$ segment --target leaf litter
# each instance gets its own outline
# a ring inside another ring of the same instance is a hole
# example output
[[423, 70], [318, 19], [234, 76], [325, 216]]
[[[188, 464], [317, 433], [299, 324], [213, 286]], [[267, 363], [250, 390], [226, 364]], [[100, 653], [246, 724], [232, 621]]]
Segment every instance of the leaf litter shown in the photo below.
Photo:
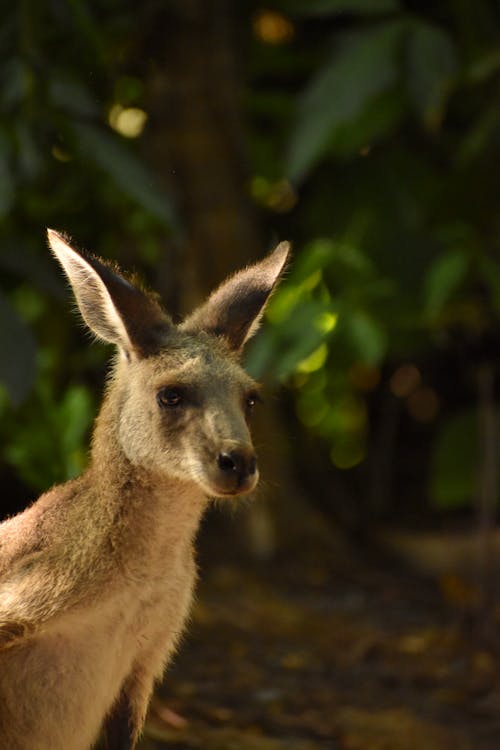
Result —
[[324, 541], [306, 544], [301, 555], [294, 550], [265, 564], [253, 562], [238, 551], [210, 550], [204, 569], [189, 631], [157, 694], [147, 724], [140, 750], [338, 750], [496, 750], [500, 745], [500, 658], [496, 647], [480, 642], [448, 599], [439, 579], [424, 578], [397, 564], [367, 558], [356, 549], [336, 555], [335, 545]]

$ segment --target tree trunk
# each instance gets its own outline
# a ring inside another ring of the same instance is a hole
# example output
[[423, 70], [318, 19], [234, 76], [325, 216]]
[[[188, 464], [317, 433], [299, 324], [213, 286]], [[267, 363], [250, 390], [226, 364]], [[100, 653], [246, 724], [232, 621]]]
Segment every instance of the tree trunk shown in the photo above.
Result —
[[[238, 61], [242, 59], [240, 24], [244, 19], [241, 6], [231, 0], [172, 0], [168, 5], [168, 22], [158, 20], [158, 28], [169, 28], [168, 37], [161, 40], [162, 51], [154, 54], [162, 63], [151, 77], [149, 89], [151, 124], [149, 130], [150, 161], [161, 177], [168, 181], [171, 193], [176, 195], [182, 229], [177, 254], [176, 291], [169, 281], [160, 285], [177, 311], [183, 313], [191, 309], [228, 274], [262, 255], [264, 251], [260, 228], [247, 191], [248, 177], [242, 109], [242, 81]], [[246, 516], [247, 528], [245, 540], [255, 557], [268, 557], [274, 552], [277, 530], [282, 527], [290, 531], [290, 523], [281, 524], [275, 519], [289, 518], [293, 507], [297, 508], [292, 469], [291, 444], [277, 408], [268, 400], [255, 425], [255, 443], [263, 446], [259, 452], [263, 482], [260, 500]], [[274, 512], [270, 512], [265, 498], [270, 496]], [[165, 279], [172, 278], [172, 270], [165, 269]]]
[[246, 188], [248, 177], [246, 168], [244, 131], [241, 113], [242, 84], [238, 67], [238, 44], [240, 37], [238, 5], [230, 0], [172, 0], [169, 4], [168, 36], [163, 42], [163, 66], [154, 73], [150, 82], [151, 148], [152, 163], [161, 171], [176, 196], [182, 227], [182, 251], [179, 255], [183, 273], [177, 274], [179, 285], [178, 306], [181, 313], [189, 310], [231, 271], [258, 257], [262, 252], [262, 243], [256, 219]]

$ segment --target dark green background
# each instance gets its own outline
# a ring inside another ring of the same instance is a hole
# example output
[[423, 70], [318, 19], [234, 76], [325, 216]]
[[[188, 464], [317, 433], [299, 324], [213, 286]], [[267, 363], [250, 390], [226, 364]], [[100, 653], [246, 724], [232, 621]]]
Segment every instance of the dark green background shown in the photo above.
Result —
[[[180, 316], [232, 270], [263, 254], [276, 240], [291, 239], [295, 256], [287, 278], [272, 302], [265, 329], [248, 353], [248, 367], [279, 393], [263, 407], [272, 413], [272, 442], [284, 445], [275, 480], [282, 488], [291, 482], [328, 516], [358, 529], [382, 519], [419, 521], [473, 507], [489, 469], [483, 460], [485, 440], [498, 454], [495, 436], [483, 424], [496, 420], [496, 386], [499, 358], [500, 266], [499, 164], [500, 120], [500, 9], [494, 1], [400, 2], [393, 0], [295, 0], [265, 4], [219, 0], [126, 1], [22, 0], [4, 9], [0, 31], [0, 471], [3, 513], [14, 512], [49, 485], [81, 472], [110, 352], [90, 342], [72, 314], [64, 280], [45, 246], [45, 226], [65, 230], [82, 246], [134, 270], [162, 294], [170, 311]], [[133, 138], [122, 134], [116, 117], [133, 109], [147, 114], [146, 126]]]

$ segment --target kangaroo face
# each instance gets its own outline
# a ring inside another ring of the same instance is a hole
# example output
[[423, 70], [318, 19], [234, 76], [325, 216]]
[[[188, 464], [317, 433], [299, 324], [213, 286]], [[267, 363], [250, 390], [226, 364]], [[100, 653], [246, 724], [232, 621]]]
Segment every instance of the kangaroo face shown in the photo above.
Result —
[[264, 259], [229, 278], [179, 326], [174, 325], [155, 297], [140, 288], [101, 259], [75, 251], [62, 236], [49, 229], [49, 242], [54, 253], [62, 265], [73, 288], [80, 311], [86, 323], [96, 336], [117, 346], [120, 355], [110, 387], [118, 399], [118, 424], [108, 428], [117, 431], [122, 450], [131, 462], [154, 473], [162, 473], [195, 483], [209, 495], [232, 496], [252, 491], [258, 480], [257, 463], [247, 423], [252, 406], [258, 398], [256, 385], [237, 362], [246, 342], [256, 330], [268, 299], [286, 262], [289, 249], [287, 243], [283, 243]]
[[243, 370], [223, 345], [214, 338], [203, 333], [193, 334], [176, 332], [170, 334], [165, 348], [160, 354], [133, 362], [123, 362], [119, 365], [128, 371], [126, 377], [119, 380], [127, 384], [121, 400], [119, 436], [123, 451], [132, 463], [195, 482], [210, 496], [234, 496], [252, 491], [258, 482], [257, 462], [248, 425], [252, 408], [258, 400], [258, 386]]

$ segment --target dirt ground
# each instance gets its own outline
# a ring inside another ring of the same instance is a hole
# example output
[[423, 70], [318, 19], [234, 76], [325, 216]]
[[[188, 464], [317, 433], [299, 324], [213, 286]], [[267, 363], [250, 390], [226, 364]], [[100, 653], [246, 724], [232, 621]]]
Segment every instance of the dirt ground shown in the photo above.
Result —
[[495, 639], [482, 640], [471, 625], [467, 589], [458, 579], [434, 580], [420, 576], [393, 561], [382, 560], [321, 533], [320, 538], [308, 538], [297, 553], [298, 545], [266, 563], [257, 563], [250, 557], [213, 541], [201, 556], [201, 579], [192, 622], [182, 646], [154, 702], [140, 750], [298, 750], [497, 750], [500, 746], [500, 661]]

